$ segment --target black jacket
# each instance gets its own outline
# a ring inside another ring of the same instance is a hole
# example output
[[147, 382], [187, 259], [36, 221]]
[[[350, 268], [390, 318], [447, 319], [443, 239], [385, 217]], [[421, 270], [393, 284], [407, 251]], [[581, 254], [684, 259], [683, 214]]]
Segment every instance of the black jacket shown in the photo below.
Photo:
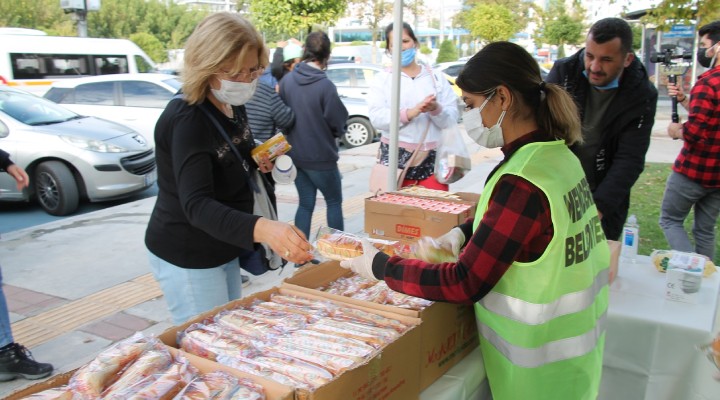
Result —
[[[650, 143], [651, 131], [654, 123], [658, 94], [656, 89], [650, 81], [646, 69], [636, 57], [624, 71], [620, 80], [618, 91], [604, 118], [604, 137], [596, 155], [595, 170], [585, 172], [594, 174], [594, 180], [597, 184], [593, 189], [594, 199], [599, 210], [602, 214], [602, 225], [608, 239], [617, 240], [620, 236], [628, 212], [631, 189], [644, 168], [645, 156]], [[584, 48], [572, 56], [556, 61], [545, 81], [563, 86], [576, 101], [582, 118], [585, 112], [586, 97], [591, 84], [583, 74], [584, 68]], [[577, 144], [571, 148], [577, 155]]]

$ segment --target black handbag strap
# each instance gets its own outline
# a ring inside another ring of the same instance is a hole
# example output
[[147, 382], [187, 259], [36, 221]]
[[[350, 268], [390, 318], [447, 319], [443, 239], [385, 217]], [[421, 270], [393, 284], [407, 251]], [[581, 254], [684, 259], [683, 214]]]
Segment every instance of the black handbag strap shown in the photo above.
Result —
[[242, 165], [249, 183], [255, 193], [260, 193], [260, 190], [247, 161], [243, 158], [232, 141], [224, 128], [207, 107], [206, 103], [200, 103], [198, 106], [213, 124], [220, 133]]

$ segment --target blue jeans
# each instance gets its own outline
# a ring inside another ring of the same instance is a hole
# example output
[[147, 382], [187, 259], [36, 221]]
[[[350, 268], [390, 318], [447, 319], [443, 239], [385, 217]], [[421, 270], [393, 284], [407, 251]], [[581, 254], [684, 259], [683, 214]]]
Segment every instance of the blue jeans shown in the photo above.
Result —
[[[713, 261], [715, 254], [715, 226], [720, 210], [720, 188], [706, 188], [683, 175], [672, 171], [668, 178], [662, 202], [659, 224], [663, 230], [665, 236], [671, 249], [686, 252], [694, 252], [708, 257]], [[692, 231], [695, 243], [694, 248], [684, 227], [684, 222], [690, 212], [694, 208], [694, 220]]]
[[327, 215], [327, 222], [329, 227], [340, 230], [344, 230], [344, 224], [342, 208], [342, 190], [341, 179], [339, 170], [336, 166], [333, 170], [312, 170], [297, 168], [297, 176], [294, 183], [298, 192], [299, 200], [299, 204], [295, 218], [295, 224], [305, 235], [310, 241], [310, 231], [313, 211], [315, 207], [317, 191], [319, 189], [325, 200], [327, 207], [326, 211]]
[[14, 342], [11, 329], [11, 324], [9, 316], [9, 312], [7, 306], [6, 298], [3, 291], [2, 286], [3, 286], [2, 279], [2, 271], [0, 267], [0, 347], [3, 347]]
[[192, 317], [241, 297], [241, 288], [242, 284], [239, 265], [237, 258], [217, 267], [205, 269], [189, 269], [176, 266], [165, 261], [148, 251], [148, 255], [152, 271], [162, 290], [173, 320], [174, 324], [178, 325], [182, 324]]

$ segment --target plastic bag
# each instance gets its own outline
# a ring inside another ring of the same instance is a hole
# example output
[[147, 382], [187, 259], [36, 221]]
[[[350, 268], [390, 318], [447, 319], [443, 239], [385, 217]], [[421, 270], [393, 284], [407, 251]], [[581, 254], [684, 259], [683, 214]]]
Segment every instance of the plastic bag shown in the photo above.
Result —
[[464, 141], [460, 130], [457, 124], [443, 130], [441, 142], [436, 150], [435, 169], [434, 171], [436, 180], [443, 184], [448, 184], [456, 182], [467, 174], [470, 170], [472, 165], [467, 147]]

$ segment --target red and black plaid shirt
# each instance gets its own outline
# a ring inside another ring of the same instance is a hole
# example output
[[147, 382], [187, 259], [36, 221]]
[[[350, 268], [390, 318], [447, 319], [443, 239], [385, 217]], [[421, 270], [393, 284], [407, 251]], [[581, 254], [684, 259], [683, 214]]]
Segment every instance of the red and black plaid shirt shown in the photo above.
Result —
[[688, 120], [683, 125], [683, 147], [674, 164], [673, 170], [683, 175], [705, 187], [712, 188], [720, 187], [720, 67], [716, 67], [701, 75], [691, 91]]
[[[460, 226], [470, 240], [461, 253], [457, 263], [432, 264], [418, 260], [387, 256], [381, 252], [374, 258], [373, 271], [376, 276], [383, 276], [389, 287], [400, 292], [427, 299], [454, 303], [471, 304], [485, 296], [497, 283], [513, 262], [528, 262], [536, 260], [545, 251], [553, 236], [553, 228], [548, 200], [542, 191], [528, 181], [515, 175], [505, 175], [496, 184], [489, 206], [476, 231], [472, 232], [473, 219], [469, 219]], [[522, 146], [529, 143], [549, 140], [545, 134], [533, 132], [518, 139], [502, 148], [506, 161]]]

